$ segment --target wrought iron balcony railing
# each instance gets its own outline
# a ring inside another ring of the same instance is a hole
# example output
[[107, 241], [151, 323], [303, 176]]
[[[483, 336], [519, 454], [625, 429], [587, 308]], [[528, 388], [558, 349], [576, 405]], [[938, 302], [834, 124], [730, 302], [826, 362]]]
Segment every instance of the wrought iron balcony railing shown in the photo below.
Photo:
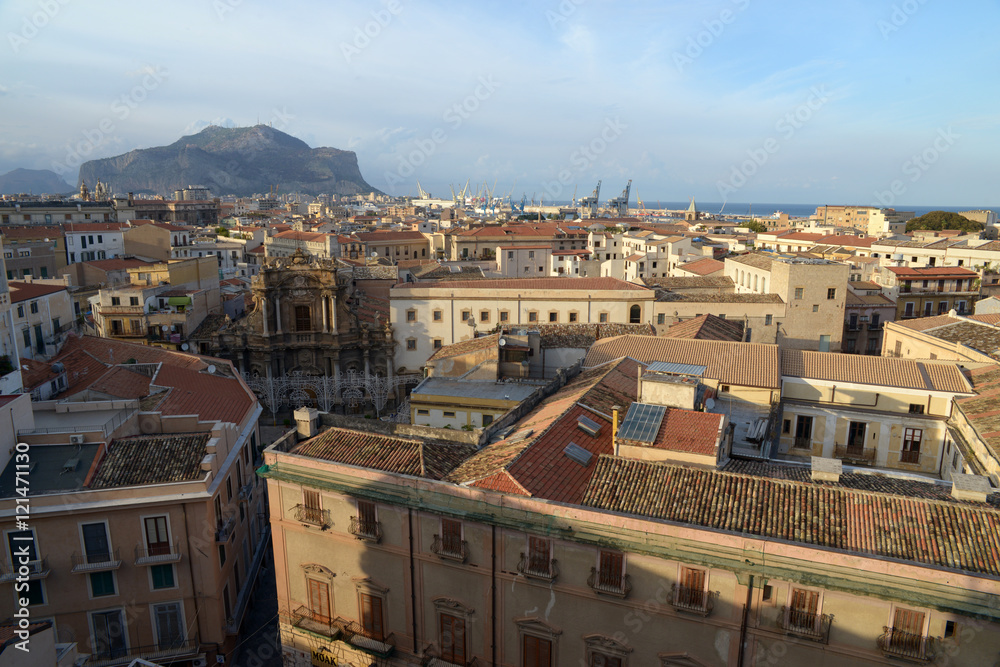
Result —
[[812, 446], [811, 442], [811, 438], [807, 437], [795, 436], [793, 444], [793, 448], [798, 449], [802, 449], [811, 450]]
[[228, 513], [222, 518], [221, 522], [218, 523], [216, 533], [216, 542], [221, 543], [227, 542], [231, 536], [236, 526], [236, 517], [234, 513]]
[[679, 611], [694, 613], [707, 616], [711, 613], [714, 607], [714, 601], [719, 593], [697, 588], [692, 588], [680, 585], [675, 583], [672, 587], [673, 594], [671, 600], [672, 606]]
[[331, 525], [330, 514], [329, 510], [306, 506], [300, 504], [293, 507], [293, 515], [295, 520], [320, 527], [325, 529]]
[[181, 559], [181, 554], [175, 542], [174, 544], [156, 545], [151, 546], [144, 544], [135, 547], [135, 566], [141, 566], [154, 565], [179, 562]]
[[588, 578], [587, 583], [595, 592], [622, 598], [627, 597], [632, 588], [629, 575], [627, 574], [619, 574], [611, 575], [607, 573], [601, 573], [596, 567], [592, 567], [590, 576]]
[[876, 456], [876, 449], [845, 445], [835, 445], [835, 458], [852, 461], [853, 462], [868, 465], [874, 464]]
[[919, 450], [903, 450], [901, 453], [900, 460], [902, 463], [913, 464], [919, 464], [920, 458], [920, 454]]
[[527, 577], [545, 580], [550, 582], [555, 580], [558, 575], [557, 560], [553, 559], [533, 556], [529, 557], [522, 552], [520, 558], [517, 568], [520, 573]]
[[931, 662], [935, 656], [935, 642], [933, 638], [923, 635], [906, 632], [890, 627], [884, 627], [883, 632], [877, 640], [878, 647], [886, 656], [921, 662]]
[[780, 627], [788, 634], [802, 637], [828, 644], [830, 631], [834, 615], [812, 613], [785, 606], [781, 608], [781, 613], [778, 618]]
[[466, 541], [455, 538], [447, 537], [443, 538], [435, 533], [431, 547], [431, 551], [440, 557], [461, 562], [465, 562], [468, 556], [468, 545]]
[[[13, 566], [0, 565], [0, 584], [13, 582], [20, 576], [26, 575], [29, 580], [43, 579], [47, 577], [50, 571], [48, 567], [46, 557], [41, 559], [31, 560], [24, 563], [19, 562]], [[21, 572], [22, 567], [26, 568], [26, 572]]]
[[102, 571], [115, 570], [121, 566], [120, 549], [116, 549], [112, 552], [92, 553], [81, 554], [74, 552], [71, 558], [73, 564], [72, 573], [89, 573]]
[[119, 665], [127, 665], [138, 659], [164, 664], [198, 654], [199, 644], [197, 638], [177, 638], [150, 645], [96, 649], [90, 656], [86, 663], [87, 667], [113, 667]]
[[380, 542], [382, 538], [382, 529], [379, 521], [375, 520], [369, 520], [356, 516], [351, 517], [349, 531], [359, 539], [374, 542]]

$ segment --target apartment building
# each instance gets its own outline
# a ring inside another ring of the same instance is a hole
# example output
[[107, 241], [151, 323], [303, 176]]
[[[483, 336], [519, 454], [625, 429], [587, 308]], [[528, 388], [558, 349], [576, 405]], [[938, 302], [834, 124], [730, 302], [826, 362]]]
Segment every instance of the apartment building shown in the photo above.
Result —
[[46, 358], [57, 351], [62, 342], [63, 336], [71, 327], [74, 321], [74, 311], [71, 298], [66, 285], [53, 280], [53, 283], [9, 281], [12, 323], [13, 329], [18, 339], [18, 351], [21, 356], [29, 359]]
[[[257, 400], [228, 363], [103, 338], [72, 338], [53, 362], [63, 364], [70, 385], [52, 400], [33, 403], [25, 423], [16, 424], [18, 440], [25, 443], [33, 470], [28, 491], [32, 511], [26, 527], [15, 525], [19, 496], [15, 480], [15, 457], [0, 472], [1, 585], [11, 594], [0, 595], [0, 614], [7, 618], [15, 612], [14, 580], [27, 568], [27, 589], [21, 592], [33, 621], [51, 621], [58, 640], [75, 642], [87, 665], [110, 667], [129, 665], [136, 659], [172, 665], [229, 664], [260, 563], [267, 550], [267, 503], [252, 471], [259, 441]], [[29, 558], [26, 567], [18, 554], [26, 544]]]
[[971, 313], [978, 296], [978, 274], [974, 271], [959, 267], [937, 267], [915, 268], [889, 266], [881, 269], [880, 278], [884, 291], [896, 304], [896, 320], [945, 314], [954, 309], [962, 314]]
[[497, 246], [496, 251], [496, 261], [498, 273], [505, 278], [534, 277], [546, 277], [550, 275], [551, 260], [553, 252], [551, 246], [547, 244], [537, 244], [533, 245], [509, 246]]
[[869, 282], [853, 281], [848, 284], [845, 305], [845, 318], [842, 348], [845, 353], [880, 355], [882, 349], [881, 345], [884, 325], [895, 320], [896, 304], [882, 293], [880, 284]]
[[59, 227], [34, 226], [30, 227], [19, 226], [0, 228], [5, 246], [4, 257], [8, 279], [14, 280], [28, 276], [39, 278], [55, 277], [61, 269], [66, 266], [66, 257], [63, 230]]
[[358, 240], [364, 249], [365, 256], [385, 258], [393, 263], [408, 260], [433, 258], [430, 237], [426, 234], [416, 231], [376, 231], [374, 232], [359, 232], [351, 236]]
[[100, 260], [114, 258], [125, 254], [124, 245], [124, 232], [129, 226], [125, 223], [68, 223], [63, 226], [67, 259], [67, 264], [71, 264], [81, 261]]
[[496, 248], [502, 246], [548, 245], [554, 250], [588, 250], [589, 232], [585, 229], [562, 223], [549, 223], [497, 225], [490, 225], [456, 231], [447, 235], [445, 253], [448, 260], [455, 261], [462, 259], [492, 259]]
[[847, 265], [827, 260], [763, 253], [752, 253], [726, 258], [725, 275], [733, 280], [737, 293], [776, 294], [786, 305], [786, 311], [776, 331], [776, 339], [784, 348], [805, 349], [836, 352], [841, 350], [846, 298], [850, 269]]
[[276, 233], [263, 239], [265, 257], [287, 257], [292, 255], [300, 249], [312, 255], [329, 259], [340, 255], [336, 235], [316, 232], [309, 232], [289, 230]]
[[0, 201], [0, 226], [13, 225], [57, 225], [67, 223], [111, 222], [117, 220], [115, 208], [108, 202], [70, 201], [49, 201], [39, 202], [17, 201]]
[[399, 371], [420, 369], [437, 348], [475, 337], [475, 331], [488, 331], [500, 326], [529, 326], [541, 323], [635, 324], [648, 323], [653, 315], [654, 290], [612, 278], [544, 278], [400, 283], [390, 290], [390, 320], [397, 346], [395, 364]]
[[130, 227], [124, 232], [124, 246], [126, 254], [138, 256], [149, 259], [163, 261], [182, 256], [179, 252], [189, 247], [193, 239], [193, 233], [188, 228], [168, 223], [161, 223], [145, 220], [133, 220]]
[[[655, 407], [637, 386], [638, 362], [624, 358], [588, 370], [513, 424], [501, 439], [479, 447], [455, 441], [333, 428], [295, 447], [268, 448], [261, 474], [267, 479], [275, 548], [281, 642], [285, 664], [494, 664], [543, 667], [572, 664], [679, 667], [760, 664], [891, 665], [903, 661], [929, 662], [944, 656], [972, 664], [991, 661], [1000, 648], [996, 563], [981, 556], [1000, 520], [993, 494], [981, 491], [981, 478], [964, 475], [945, 485], [827, 470], [821, 461], [799, 467], [744, 460], [720, 461], [722, 472], [666, 459], [645, 460], [637, 454], [707, 455], [717, 443], [718, 414]], [[663, 367], [679, 374], [670, 386], [678, 395], [699, 385], [683, 380], [714, 372], [672, 362]], [[749, 385], [764, 368], [720, 359]], [[667, 448], [631, 444], [661, 440]]]

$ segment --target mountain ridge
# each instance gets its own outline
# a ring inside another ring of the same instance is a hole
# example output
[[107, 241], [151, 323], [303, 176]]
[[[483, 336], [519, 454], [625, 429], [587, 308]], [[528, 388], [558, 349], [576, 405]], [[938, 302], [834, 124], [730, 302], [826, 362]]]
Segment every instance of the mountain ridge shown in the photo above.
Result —
[[21, 194], [66, 194], [71, 193], [76, 189], [56, 173], [50, 170], [43, 170], [18, 168], [4, 174], [0, 175], [0, 194], [12, 195]]
[[175, 190], [191, 185], [204, 185], [215, 195], [230, 194], [243, 196], [269, 191], [274, 185], [287, 192], [297, 191], [313, 195], [324, 193], [350, 195], [377, 191], [363, 179], [355, 152], [327, 147], [310, 148], [304, 141], [266, 125], [238, 128], [225, 128], [211, 124], [196, 134], [184, 136], [169, 145], [132, 150], [122, 155], [85, 162], [80, 168], [79, 179], [93, 185], [98, 179], [109, 184], [118, 195], [127, 192], [169, 195]]

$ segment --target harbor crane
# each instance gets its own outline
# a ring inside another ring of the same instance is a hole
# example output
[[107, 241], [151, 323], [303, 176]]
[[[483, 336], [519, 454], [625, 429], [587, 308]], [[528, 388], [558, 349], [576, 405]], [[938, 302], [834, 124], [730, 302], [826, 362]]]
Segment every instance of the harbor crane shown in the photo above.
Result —
[[620, 196], [619, 196], [608, 201], [608, 206], [612, 213], [617, 217], [628, 217], [628, 204], [630, 193], [632, 180], [630, 179], [626, 187]]
[[599, 198], [599, 194], [602, 182], [599, 180], [591, 196], [587, 197], [581, 198], [579, 202], [579, 206], [581, 210], [581, 214], [586, 213], [583, 217], [592, 218], [596, 218], [597, 216]]

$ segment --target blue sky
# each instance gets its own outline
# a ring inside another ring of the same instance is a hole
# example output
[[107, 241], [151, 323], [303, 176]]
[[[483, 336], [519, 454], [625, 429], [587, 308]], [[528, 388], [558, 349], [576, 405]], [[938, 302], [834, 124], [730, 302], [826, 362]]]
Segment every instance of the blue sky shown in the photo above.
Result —
[[168, 3], [62, 0], [5, 0], [0, 7], [0, 174], [17, 167], [57, 169], [74, 183], [79, 160], [120, 154], [135, 148], [168, 144], [211, 123], [242, 125], [267, 122], [313, 145], [356, 150], [362, 172], [372, 186], [394, 194], [416, 193], [416, 181], [437, 196], [448, 196], [450, 184], [496, 182], [498, 193], [561, 199], [588, 194], [600, 178], [603, 200], [620, 192], [628, 179], [646, 202], [698, 199], [704, 201], [986, 206], [1000, 202], [995, 190], [1000, 132], [998, 93], [1000, 2], [926, 0], [813, 3], [748, 0], [689, 2], [613, 2], [606, 0], [427, 2], [400, 0], [349, 3], [245, 0], [178, 0]]

